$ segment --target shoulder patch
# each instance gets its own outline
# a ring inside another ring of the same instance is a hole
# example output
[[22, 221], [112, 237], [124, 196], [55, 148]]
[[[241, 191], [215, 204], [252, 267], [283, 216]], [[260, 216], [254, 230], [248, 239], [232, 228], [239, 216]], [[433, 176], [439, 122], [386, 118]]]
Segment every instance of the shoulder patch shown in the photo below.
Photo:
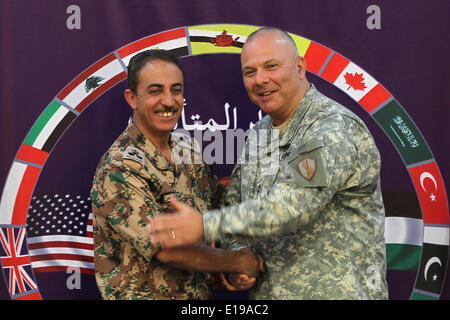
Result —
[[135, 161], [143, 165], [145, 164], [145, 155], [143, 151], [138, 149], [138, 148], [130, 146], [128, 146], [126, 150], [125, 150], [123, 154], [123, 158], [124, 160], [126, 159]]

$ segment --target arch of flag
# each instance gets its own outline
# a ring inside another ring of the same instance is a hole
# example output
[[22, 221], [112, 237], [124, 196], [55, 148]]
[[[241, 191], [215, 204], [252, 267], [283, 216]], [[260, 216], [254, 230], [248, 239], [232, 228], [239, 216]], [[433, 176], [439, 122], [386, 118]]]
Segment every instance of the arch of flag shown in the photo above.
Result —
[[[260, 27], [240, 24], [212, 24], [178, 28], [151, 35], [124, 46], [100, 59], [81, 73], [57, 94], [40, 115], [26, 136], [17, 153], [10, 169], [3, 191], [0, 204], [0, 260], [10, 295], [12, 299], [42, 299], [34, 277], [33, 266], [28, 250], [25, 231], [30, 201], [41, 171], [54, 146], [77, 117], [95, 100], [108, 90], [126, 78], [127, 66], [132, 56], [144, 50], [156, 48], [170, 50], [180, 57], [208, 54], [240, 53], [247, 36]], [[445, 187], [437, 164], [425, 140], [411, 118], [396, 99], [368, 73], [345, 57], [321, 44], [294, 34], [290, 34], [296, 43], [300, 54], [306, 58], [308, 71], [329, 82], [351, 97], [373, 118], [388, 136], [402, 158], [414, 185], [421, 207], [422, 217], [388, 216], [385, 221], [385, 236], [387, 252], [387, 268], [394, 270], [417, 270], [417, 276], [410, 299], [439, 299], [446, 275], [449, 243], [449, 213]]]

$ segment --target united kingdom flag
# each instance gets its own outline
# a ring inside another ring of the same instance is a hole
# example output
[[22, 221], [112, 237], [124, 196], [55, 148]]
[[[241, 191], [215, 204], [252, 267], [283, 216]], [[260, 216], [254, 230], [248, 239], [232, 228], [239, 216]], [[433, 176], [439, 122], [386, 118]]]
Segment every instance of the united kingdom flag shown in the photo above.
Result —
[[22, 227], [8, 227], [6, 228], [0, 228], [0, 241], [1, 245], [0, 250], [0, 259], [6, 282], [9, 288], [9, 293], [12, 299], [41, 299], [33, 274], [28, 253], [27, 252], [25, 237], [27, 231]]

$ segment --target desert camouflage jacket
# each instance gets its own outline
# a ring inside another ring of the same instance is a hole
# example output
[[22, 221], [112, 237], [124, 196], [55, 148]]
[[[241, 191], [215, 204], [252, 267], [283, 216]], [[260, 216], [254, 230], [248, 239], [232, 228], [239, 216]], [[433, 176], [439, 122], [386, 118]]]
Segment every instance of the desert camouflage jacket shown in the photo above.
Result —
[[231, 179], [231, 187], [227, 195], [228, 207], [204, 212], [203, 219], [206, 240], [214, 239], [226, 243], [233, 240], [254, 246], [264, 257], [268, 271], [260, 277], [250, 293], [252, 298], [259, 299], [387, 299], [384, 229], [384, 208], [380, 187], [380, 156], [373, 139], [367, 128], [359, 118], [347, 109], [321, 94], [312, 85], [292, 117], [282, 129], [274, 129], [268, 115], [255, 125], [253, 133], [258, 139], [248, 138], [239, 164], [234, 168]]
[[[196, 273], [178, 269], [163, 264], [154, 257], [160, 247], [149, 241], [145, 228], [150, 217], [173, 211], [170, 204], [170, 196], [174, 195], [180, 200], [201, 210], [213, 209], [213, 200], [215, 196], [219, 197], [216, 178], [212, 175], [210, 167], [203, 164], [188, 164], [172, 165], [138, 129], [130, 122], [127, 128], [118, 138], [102, 158], [96, 171], [91, 192], [91, 198], [94, 217], [95, 273], [99, 289], [104, 299], [209, 299], [209, 275], [205, 273]], [[174, 139], [171, 139], [171, 148], [175, 146]]]

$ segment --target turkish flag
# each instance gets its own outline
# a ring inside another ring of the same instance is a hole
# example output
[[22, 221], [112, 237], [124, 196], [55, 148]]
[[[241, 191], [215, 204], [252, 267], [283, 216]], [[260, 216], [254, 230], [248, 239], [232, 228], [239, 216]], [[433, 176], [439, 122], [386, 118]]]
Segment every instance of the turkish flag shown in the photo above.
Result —
[[436, 162], [431, 162], [415, 167], [409, 168], [410, 175], [414, 183], [421, 207], [424, 223], [445, 224], [449, 224], [449, 217], [448, 204], [444, 184], [438, 168]]

